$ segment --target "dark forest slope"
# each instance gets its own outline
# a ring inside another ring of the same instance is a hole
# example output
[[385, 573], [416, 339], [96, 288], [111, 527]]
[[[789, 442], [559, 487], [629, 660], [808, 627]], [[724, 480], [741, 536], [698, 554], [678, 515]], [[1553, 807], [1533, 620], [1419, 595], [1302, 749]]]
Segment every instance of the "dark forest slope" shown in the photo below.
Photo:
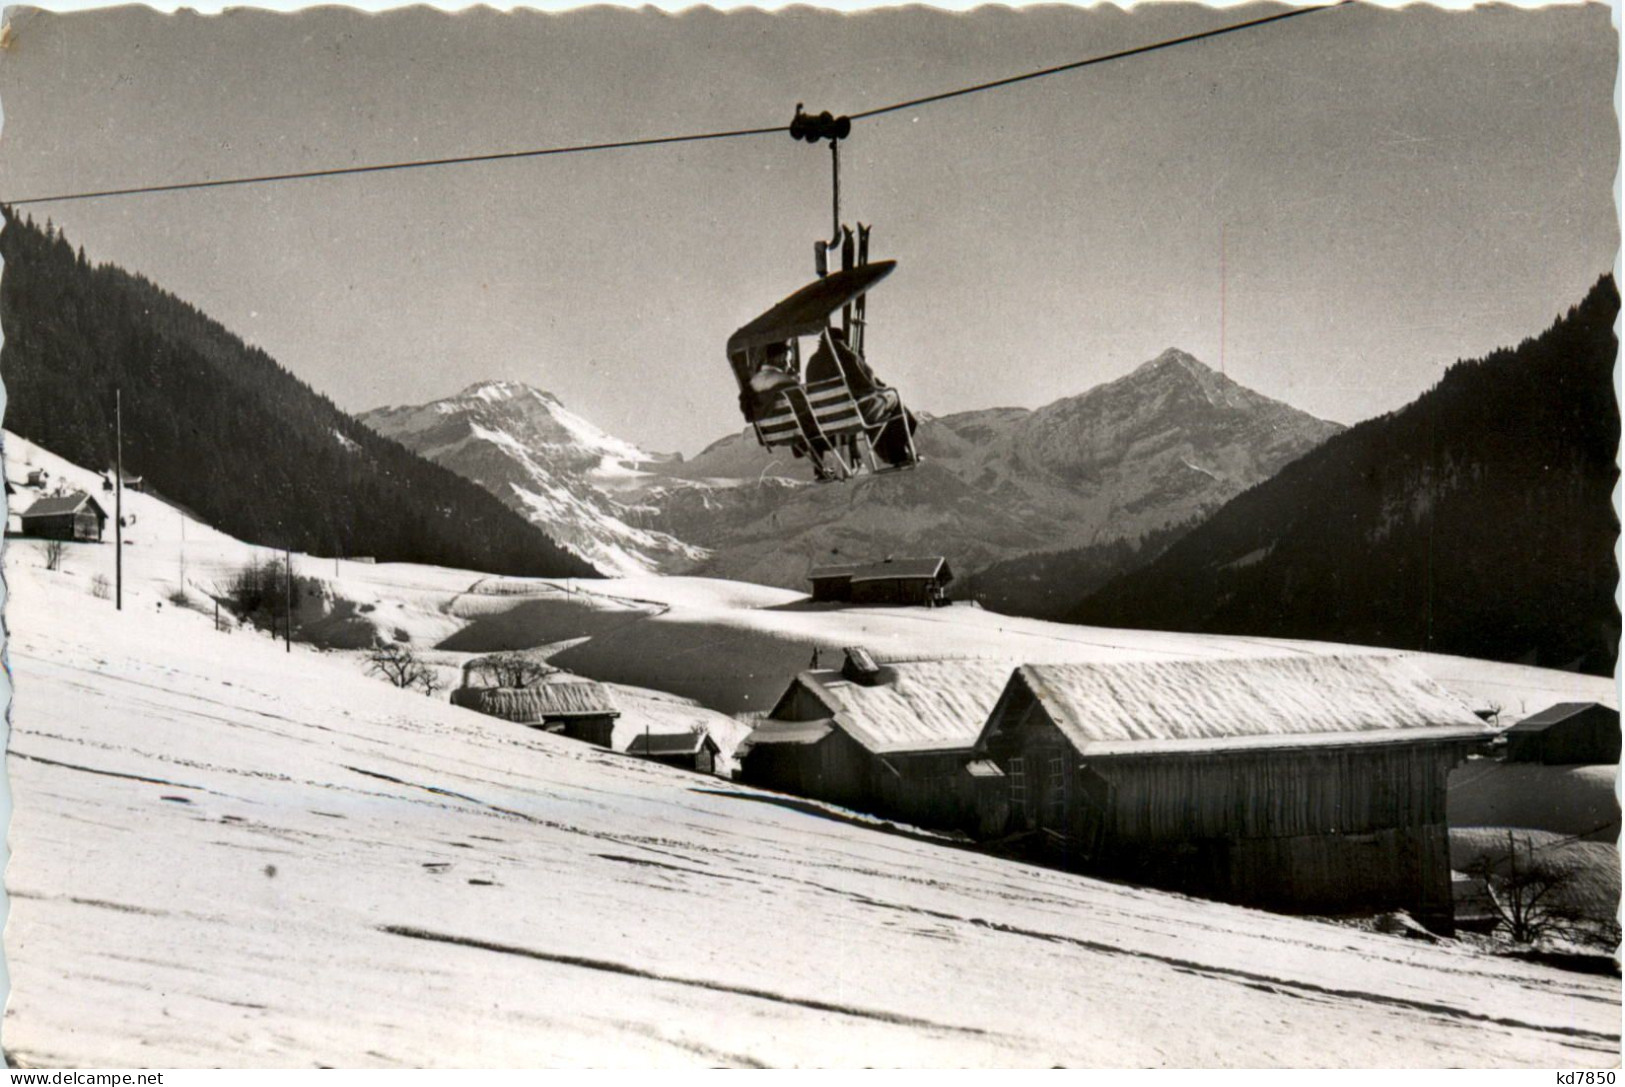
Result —
[[0, 244], [5, 264], [0, 286], [0, 317], [6, 335], [0, 365], [7, 392], [5, 427], [75, 462], [98, 468], [113, 463], [113, 394], [122, 390], [125, 469], [223, 531], [253, 542], [322, 554], [371, 555], [383, 561], [411, 561], [521, 576], [592, 576], [592, 569], [486, 491], [360, 424], [275, 362], [190, 306], [140, 277], [109, 265], [92, 266], [57, 232], [8, 213]]
[[1613, 387], [1619, 295], [1612, 277], [1603, 277], [1583, 301], [1539, 336], [1476, 361], [1456, 363], [1436, 386], [1403, 410], [1357, 425], [1237, 497], [1153, 562], [1106, 585], [1069, 613], [1071, 621], [1102, 625], [1324, 639], [1534, 663], [1611, 675], [1620, 636], [1620, 616], [1615, 604], [1617, 520], [1611, 502], [1621, 424]]

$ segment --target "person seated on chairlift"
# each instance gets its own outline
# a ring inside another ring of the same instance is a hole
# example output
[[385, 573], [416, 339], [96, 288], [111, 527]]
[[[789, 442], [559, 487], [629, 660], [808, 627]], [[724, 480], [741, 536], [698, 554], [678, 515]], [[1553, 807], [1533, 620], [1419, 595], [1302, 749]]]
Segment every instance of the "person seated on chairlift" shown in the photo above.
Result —
[[786, 340], [765, 346], [762, 360], [750, 380], [751, 389], [764, 397], [800, 383], [795, 370], [790, 343]]
[[752, 352], [754, 367], [747, 373], [740, 373], [741, 383], [740, 408], [747, 422], [754, 422], [771, 413], [781, 391], [799, 384], [792, 359], [791, 348], [788, 341], [765, 346], [759, 354]]
[[[741, 392], [741, 409], [748, 422], [754, 422], [771, 414], [783, 391], [800, 386], [790, 342], [767, 344]], [[811, 457], [816, 478], [822, 481], [831, 477], [823, 462], [823, 456], [828, 450], [827, 443], [815, 440], [811, 448], [804, 439], [797, 437], [791, 445], [791, 453], [798, 458]], [[806, 413], [806, 404], [792, 398], [791, 405], [804, 428], [810, 428], [810, 418], [802, 418]]]
[[[864, 359], [848, 345], [842, 329], [830, 327], [827, 340], [821, 336], [819, 347], [808, 361], [806, 376], [809, 383], [844, 376], [865, 423], [871, 427], [882, 427], [873, 444], [876, 456], [892, 467], [900, 467], [910, 463], [909, 436], [917, 430], [917, 419], [901, 406], [900, 395], [877, 377]], [[835, 355], [830, 352], [830, 344], [834, 345]]]

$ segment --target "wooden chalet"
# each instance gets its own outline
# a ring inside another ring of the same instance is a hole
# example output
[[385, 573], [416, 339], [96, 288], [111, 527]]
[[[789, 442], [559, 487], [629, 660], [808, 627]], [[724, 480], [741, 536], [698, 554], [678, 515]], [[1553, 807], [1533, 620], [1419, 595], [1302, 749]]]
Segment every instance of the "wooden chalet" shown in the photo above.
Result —
[[842, 668], [802, 671], [735, 753], [741, 782], [822, 800], [923, 826], [967, 828], [975, 824], [977, 780], [964, 769], [969, 753], [1012, 668], [1008, 661], [919, 661], [880, 665], [863, 649], [848, 649]]
[[852, 564], [827, 564], [814, 567], [807, 576], [812, 589], [811, 597], [814, 601], [825, 602], [851, 601], [851, 576], [857, 566]]
[[1445, 789], [1449, 770], [1494, 733], [1464, 706], [1398, 657], [1374, 654], [1022, 666], [1012, 674], [975, 746], [975, 767], [990, 786], [982, 791], [978, 833], [989, 838], [1019, 836], [1065, 866], [1220, 899], [1297, 912], [1406, 909], [1427, 925], [1448, 930], [1453, 910]]
[[[124, 489], [140, 493], [144, 493], [146, 489], [144, 479], [140, 476], [125, 474], [122, 479]], [[111, 468], [101, 474], [102, 488], [104, 492], [111, 493], [115, 491], [118, 477], [115, 469]]]
[[707, 774], [715, 773], [721, 758], [721, 748], [704, 728], [690, 731], [660, 733], [646, 732], [635, 735], [627, 748], [628, 754], [680, 768]]
[[833, 564], [814, 567], [808, 575], [814, 601], [839, 601], [863, 604], [937, 606], [947, 603], [946, 589], [954, 577], [944, 557], [897, 558], [889, 557], [881, 562], [862, 564]]
[[611, 748], [614, 724], [620, 713], [609, 693], [602, 685], [589, 681], [545, 682], [522, 688], [465, 686], [451, 692], [451, 702], [455, 705], [606, 748]]
[[40, 498], [19, 515], [21, 534], [40, 538], [87, 542], [101, 542], [108, 515], [90, 494], [81, 491]]
[[1619, 710], [1596, 703], [1560, 703], [1527, 718], [1506, 730], [1506, 760], [1513, 762], [1537, 762], [1553, 765], [1616, 765], [1621, 756], [1621, 727]]
[[938, 606], [947, 603], [946, 588], [954, 578], [945, 559], [941, 557], [922, 558], [891, 558], [853, 570], [851, 578], [851, 598], [853, 603], [868, 604]]

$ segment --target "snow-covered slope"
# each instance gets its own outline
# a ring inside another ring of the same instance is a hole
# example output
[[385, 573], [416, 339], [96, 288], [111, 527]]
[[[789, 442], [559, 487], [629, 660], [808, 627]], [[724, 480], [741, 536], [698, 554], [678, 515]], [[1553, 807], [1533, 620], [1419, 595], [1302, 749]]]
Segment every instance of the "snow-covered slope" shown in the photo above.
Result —
[[[506, 649], [543, 649], [555, 663], [590, 678], [690, 697], [726, 713], [764, 709], [818, 650], [829, 661], [846, 645], [865, 645], [881, 660], [989, 658], [1019, 663], [1212, 658], [1241, 655], [1391, 652], [1315, 642], [1086, 627], [1010, 617], [964, 605], [941, 609], [812, 605], [801, 592], [711, 578], [655, 576], [578, 580], [505, 578], [437, 567], [338, 560], [295, 554], [289, 560], [300, 589], [294, 636], [330, 649], [354, 649], [393, 640], [431, 651], [449, 679], [470, 655]], [[231, 539], [150, 495], [126, 492], [124, 509], [137, 520], [125, 535], [126, 598], [154, 607], [184, 588], [192, 607], [205, 610], [245, 562], [281, 558], [281, 553]], [[1607, 678], [1423, 653], [1405, 655], [1473, 708], [1520, 716], [1560, 701], [1595, 701], [1618, 706], [1617, 690]], [[4, 435], [8, 478], [18, 482], [35, 466], [76, 487], [100, 488], [99, 476], [11, 434]], [[70, 548], [63, 570], [86, 580], [114, 575], [111, 546]]]
[[[13, 1063], [29, 1065], [1325, 1065], [1611, 1066], [1619, 1061], [1619, 982], [1112, 884], [986, 857], [864, 816], [653, 765], [460, 710], [368, 678], [355, 654], [280, 645], [247, 629], [218, 633], [203, 594], [258, 550], [210, 530], [150, 496], [131, 494], [124, 611], [97, 592], [112, 572], [112, 545], [71, 545], [59, 570], [47, 570], [41, 542], [7, 541], [7, 621], [15, 690], [9, 760], [14, 807], [6, 947], [13, 991], [0, 1040]], [[687, 668], [724, 690], [783, 684], [813, 646], [866, 643], [890, 653], [1226, 654], [1248, 641], [1085, 630], [1010, 620], [973, 609], [809, 610], [795, 593], [690, 577], [559, 583], [294, 556], [300, 582], [326, 579], [327, 602], [454, 665], [466, 651], [426, 648], [456, 636], [572, 644], [554, 659], [595, 646], [598, 663], [641, 661], [624, 681], [658, 689]], [[714, 712], [654, 690], [616, 689], [626, 714], [671, 724]], [[8, 476], [32, 463], [84, 486], [95, 476], [7, 435]], [[1563, 687], [1560, 675], [1497, 666], [1501, 692]], [[1473, 663], [1446, 661], [1460, 683], [1474, 680]], [[185, 607], [169, 599], [180, 584], [195, 598]]]
[[983, 856], [821, 806], [727, 785], [498, 723], [364, 678], [348, 659], [213, 630], [206, 616], [141, 600], [116, 613], [73, 572], [46, 572], [38, 544], [13, 542], [6, 554], [16, 700], [9, 764], [14, 802], [7, 947], [12, 988], [3, 1041], [9, 1060], [23, 1066], [388, 1065], [1429, 1065], [1611, 1066], [1619, 1061], [1619, 983], [1412, 941], [1129, 888]]
[[569, 410], [554, 395], [514, 382], [481, 382], [451, 397], [424, 405], [381, 408], [359, 417], [371, 428], [486, 488], [603, 572], [617, 574], [686, 569], [707, 553], [666, 534], [639, 526], [644, 513], [614, 497], [649, 466], [669, 459], [614, 437]]

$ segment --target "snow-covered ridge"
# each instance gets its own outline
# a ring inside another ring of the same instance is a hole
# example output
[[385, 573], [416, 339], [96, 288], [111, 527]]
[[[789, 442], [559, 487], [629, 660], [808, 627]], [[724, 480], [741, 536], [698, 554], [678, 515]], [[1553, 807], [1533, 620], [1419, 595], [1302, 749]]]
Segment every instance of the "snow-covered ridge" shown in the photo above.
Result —
[[[709, 574], [800, 587], [810, 554], [826, 552], [836, 540], [845, 553], [946, 552], [963, 575], [1023, 554], [1133, 538], [1199, 519], [1340, 429], [1229, 380], [1186, 352], [1171, 348], [1126, 376], [1036, 409], [992, 409], [936, 418], [923, 414], [916, 440], [926, 460], [920, 470], [892, 477], [853, 503], [851, 488], [814, 486], [808, 463], [784, 449], [762, 450], [748, 430], [713, 443], [689, 462], [649, 453], [576, 415], [550, 394], [515, 381], [481, 381], [433, 405], [381, 409], [362, 418], [371, 426], [491, 490], [607, 572], [689, 572], [701, 564]], [[603, 525], [571, 520], [570, 507], [599, 509]], [[630, 539], [627, 527], [654, 538]]]
[[608, 433], [565, 407], [554, 395], [519, 382], [487, 381], [473, 384], [452, 397], [425, 405], [384, 408], [362, 416], [363, 423], [483, 486], [605, 574], [636, 574], [658, 569], [683, 570], [706, 558], [708, 551], [638, 523], [646, 518], [635, 503], [625, 504], [619, 496], [649, 475], [645, 467], [671, 461], [672, 456], [648, 452]]

